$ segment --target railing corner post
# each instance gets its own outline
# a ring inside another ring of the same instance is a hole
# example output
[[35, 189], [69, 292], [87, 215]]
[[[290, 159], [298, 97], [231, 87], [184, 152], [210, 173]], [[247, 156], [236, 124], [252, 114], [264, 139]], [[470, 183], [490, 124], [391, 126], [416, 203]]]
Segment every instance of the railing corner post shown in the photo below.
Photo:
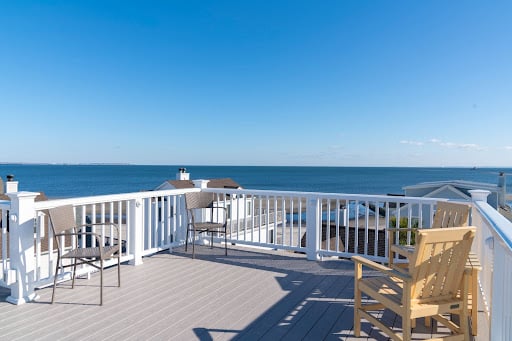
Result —
[[308, 260], [319, 260], [319, 239], [321, 232], [320, 200], [319, 198], [309, 198], [307, 202], [306, 213], [306, 252]]
[[478, 190], [469, 190], [469, 193], [471, 194], [472, 202], [481, 201], [487, 202], [487, 198], [491, 193], [490, 191], [486, 190], [480, 190], [476, 189]]
[[142, 261], [143, 247], [143, 239], [144, 225], [143, 204], [140, 199], [134, 199], [129, 202], [130, 212], [130, 226], [128, 226], [131, 243], [129, 252], [133, 257], [128, 264], [132, 265], [140, 265], [144, 262]]
[[10, 274], [11, 280], [9, 280], [10, 284], [11, 293], [6, 300], [10, 303], [19, 305], [34, 300], [37, 296], [34, 290], [34, 283], [36, 279], [36, 265], [34, 255], [34, 239], [35, 217], [35, 197], [40, 193], [30, 192], [12, 192], [7, 194], [11, 200], [11, 205], [9, 213], [9, 236]]

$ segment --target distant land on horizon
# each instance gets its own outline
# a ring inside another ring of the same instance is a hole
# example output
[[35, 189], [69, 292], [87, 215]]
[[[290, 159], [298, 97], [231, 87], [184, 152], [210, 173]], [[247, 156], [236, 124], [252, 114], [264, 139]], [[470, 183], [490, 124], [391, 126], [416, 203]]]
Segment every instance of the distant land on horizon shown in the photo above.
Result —
[[258, 165], [227, 165], [221, 164], [217, 165], [203, 164], [156, 164], [121, 163], [95, 162], [86, 163], [48, 162], [4, 162], [0, 161], [0, 165], [32, 165], [67, 166], [65, 165], [74, 166], [132, 166], [163, 166], [198, 167], [289, 167], [294, 168], [298, 167], [311, 168], [439, 168], [468, 169], [495, 169], [499, 168], [508, 169], [512, 169], [512, 167], [506, 166], [381, 166], [377, 165], [369, 166], [345, 165], [347, 166], [333, 165], [329, 166], [323, 165]]
[[65, 165], [116, 165], [121, 165], [123, 166], [134, 165], [136, 164], [128, 163], [54, 163], [46, 162], [48, 163], [38, 162], [0, 162], [1, 165], [60, 165], [58, 166]]
[[125, 162], [79, 162], [75, 163], [71, 162], [10, 162], [0, 161], [0, 165], [11, 165], [56, 166], [157, 166], [168, 167], [172, 166], [187, 167], [285, 167], [296, 168], [300, 167], [309, 168], [442, 168], [465, 169], [497, 169], [501, 168], [506, 169], [512, 169], [512, 166], [352, 166], [337, 166], [294, 165], [223, 165], [195, 164], [188, 164], [184, 165], [179, 163], [173, 164], [148, 164]]

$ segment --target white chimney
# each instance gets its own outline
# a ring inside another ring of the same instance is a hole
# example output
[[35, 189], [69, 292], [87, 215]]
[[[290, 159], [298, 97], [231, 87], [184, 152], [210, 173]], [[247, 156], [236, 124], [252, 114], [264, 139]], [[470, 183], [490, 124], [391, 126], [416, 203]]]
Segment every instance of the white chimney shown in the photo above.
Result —
[[207, 187], [207, 185], [210, 180], [198, 179], [200, 180], [192, 180], [194, 184], [194, 187], [197, 188], [206, 189]]
[[13, 193], [18, 192], [18, 182], [16, 181], [14, 181], [14, 175], [7, 175], [6, 178], [7, 180], [5, 184], [5, 193]]
[[176, 175], [176, 180], [189, 180], [190, 178], [190, 174], [186, 172], [186, 168], [179, 168], [179, 172]]

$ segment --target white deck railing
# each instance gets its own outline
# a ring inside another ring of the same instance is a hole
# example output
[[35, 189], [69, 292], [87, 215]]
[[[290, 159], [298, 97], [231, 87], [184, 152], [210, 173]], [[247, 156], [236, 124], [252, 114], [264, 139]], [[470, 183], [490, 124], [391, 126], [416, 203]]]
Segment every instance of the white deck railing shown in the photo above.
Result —
[[6, 286], [6, 275], [8, 268], [8, 261], [9, 257], [8, 248], [8, 212], [10, 208], [10, 203], [7, 201], [0, 201], [0, 235], [1, 243], [0, 241], [1, 251], [0, 255], [1, 265], [0, 286]]
[[[397, 226], [422, 228], [430, 226], [437, 201], [443, 199], [364, 195], [227, 189], [205, 189], [216, 194], [218, 203], [228, 208], [228, 242], [237, 244], [275, 249], [291, 250], [307, 254], [308, 258], [314, 260], [332, 256], [348, 258], [356, 254], [361, 254], [382, 262], [387, 260], [388, 228]], [[73, 204], [78, 221], [85, 223], [114, 222], [120, 226], [123, 249], [122, 260], [134, 265], [141, 264], [144, 256], [181, 245], [185, 242], [187, 220], [184, 205], [184, 194], [198, 189], [145, 192], [33, 202], [36, 193], [19, 192], [10, 194], [11, 202], [0, 202], [2, 275], [0, 285], [10, 287], [11, 291], [10, 302], [18, 304], [33, 299], [35, 288], [47, 285], [52, 282], [56, 253], [45, 210], [65, 204]], [[506, 285], [512, 281], [512, 224], [483, 201], [475, 201], [471, 223], [479, 228], [473, 250], [478, 254], [484, 268], [480, 275], [480, 283], [483, 296], [486, 302], [490, 325], [494, 336], [512, 337], [507, 323], [512, 319], [512, 296]], [[405, 242], [411, 242], [413, 235], [407, 234]], [[93, 270], [85, 267], [79, 270], [86, 273]], [[62, 280], [68, 277], [68, 273], [61, 273]], [[501, 298], [493, 301], [492, 296]], [[216, 238], [220, 243], [224, 238]]]
[[[231, 215], [236, 218], [228, 220], [229, 240], [233, 243], [296, 251], [307, 253], [310, 260], [328, 256], [350, 257], [356, 254], [362, 254], [379, 261], [386, 261], [387, 257], [388, 234], [386, 230], [391, 227], [395, 227], [397, 221], [408, 227], [416, 226], [420, 228], [429, 226], [435, 210], [435, 203], [440, 199], [388, 196], [315, 193], [278, 191], [211, 189], [205, 191], [217, 193], [219, 198], [223, 198], [224, 206], [231, 208]], [[411, 243], [411, 233], [407, 237], [407, 242]]]
[[487, 316], [489, 322], [490, 340], [512, 340], [512, 329], [511, 325], [512, 317], [512, 291], [509, 286], [512, 281], [512, 223], [506, 219], [487, 203], [483, 201], [475, 201], [472, 216], [472, 224], [478, 226], [476, 240], [473, 245], [473, 251], [477, 254], [482, 265], [482, 270], [479, 275], [479, 282]]

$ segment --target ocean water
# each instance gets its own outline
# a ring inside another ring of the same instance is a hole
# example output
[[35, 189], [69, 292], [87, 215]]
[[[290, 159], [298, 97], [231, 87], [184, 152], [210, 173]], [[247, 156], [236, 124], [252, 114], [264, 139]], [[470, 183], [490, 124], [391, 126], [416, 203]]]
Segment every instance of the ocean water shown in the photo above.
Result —
[[[404, 186], [411, 185], [426, 181], [457, 180], [497, 183], [500, 171], [512, 176], [512, 168], [482, 168], [478, 169], [462, 168], [416, 168], [394, 167], [288, 167], [266, 166], [185, 166], [190, 174], [191, 179], [231, 178], [247, 189], [258, 189], [361, 194], [402, 194]], [[153, 189], [168, 179], [174, 179], [180, 166], [112, 165], [49, 165], [17, 164], [0, 164], [0, 176], [5, 182], [7, 174], [12, 174], [19, 183], [19, 189], [25, 191], [44, 192], [49, 198], [61, 198], [134, 192]], [[507, 192], [512, 194], [512, 178], [507, 183]]]

